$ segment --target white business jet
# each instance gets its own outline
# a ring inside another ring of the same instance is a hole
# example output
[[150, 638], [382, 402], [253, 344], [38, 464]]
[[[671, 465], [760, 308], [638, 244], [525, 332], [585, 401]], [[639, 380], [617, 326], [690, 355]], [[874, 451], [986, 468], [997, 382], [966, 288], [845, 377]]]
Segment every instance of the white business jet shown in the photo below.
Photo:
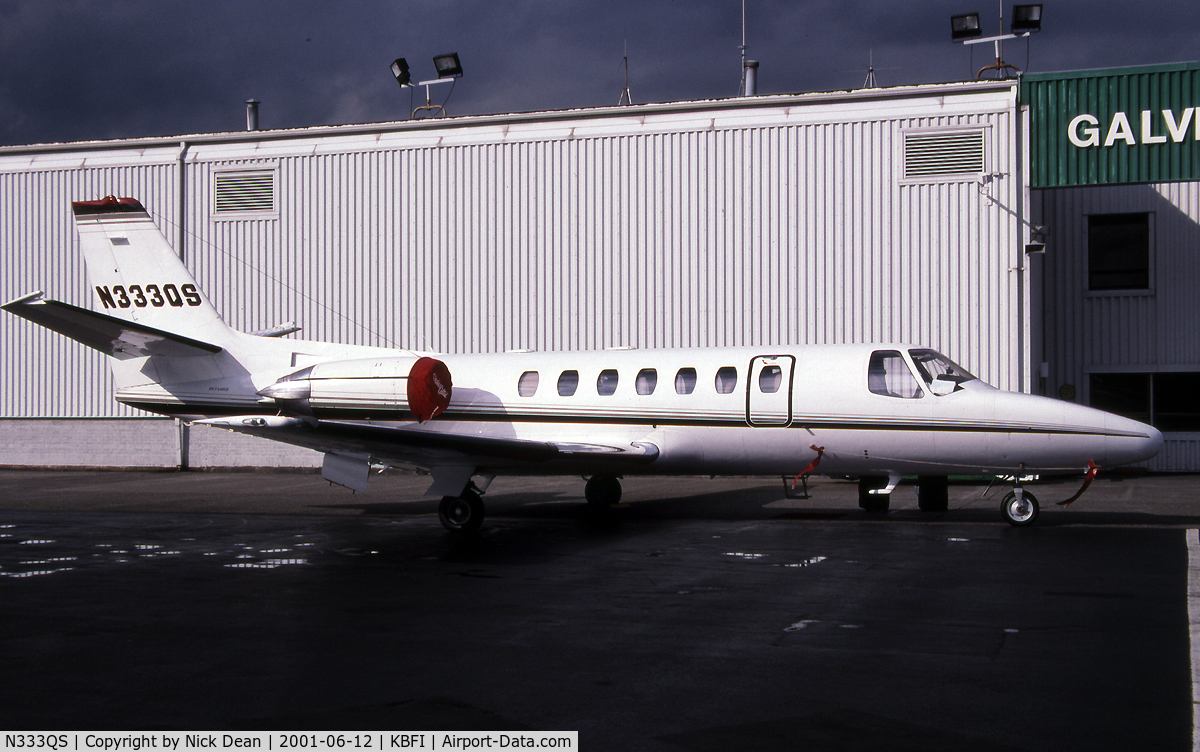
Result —
[[799, 346], [450, 355], [296, 340], [237, 332], [226, 325], [137, 200], [111, 197], [72, 205], [98, 311], [80, 308], [32, 293], [4, 305], [3, 309], [111, 355], [117, 401], [133, 407], [321, 451], [324, 478], [355, 490], [365, 490], [371, 466], [398, 466], [430, 473], [443, 525], [452, 530], [476, 530], [485, 516], [481, 495], [497, 474], [580, 475], [588, 477], [584, 497], [599, 509], [620, 500], [620, 477], [633, 474], [802, 476], [812, 472], [859, 478], [859, 505], [869, 511], [887, 511], [889, 495], [903, 476], [917, 476], [920, 509], [946, 511], [948, 474], [1011, 475], [1014, 486], [1001, 503], [1003, 515], [1012, 525], [1031, 525], [1039, 514], [1038, 500], [1019, 481], [1029, 474], [1080, 473], [1147, 460], [1163, 447], [1161, 432], [1149, 425], [1068, 402], [994, 389], [933, 349], [903, 344]]

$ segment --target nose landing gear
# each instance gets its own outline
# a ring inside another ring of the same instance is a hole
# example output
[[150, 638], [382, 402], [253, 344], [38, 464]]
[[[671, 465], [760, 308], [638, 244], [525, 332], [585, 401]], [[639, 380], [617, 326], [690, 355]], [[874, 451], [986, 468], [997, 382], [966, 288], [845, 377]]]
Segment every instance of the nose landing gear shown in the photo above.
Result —
[[1001, 511], [1005, 519], [1009, 524], [1020, 527], [1032, 525], [1037, 519], [1040, 509], [1037, 498], [1030, 492], [1017, 485], [1012, 491], [1008, 492], [1002, 500]]

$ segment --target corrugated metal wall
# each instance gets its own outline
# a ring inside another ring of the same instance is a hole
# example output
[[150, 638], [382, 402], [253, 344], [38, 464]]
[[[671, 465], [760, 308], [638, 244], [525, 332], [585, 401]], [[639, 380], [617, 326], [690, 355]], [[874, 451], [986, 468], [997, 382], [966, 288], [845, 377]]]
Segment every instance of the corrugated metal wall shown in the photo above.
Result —
[[[1200, 278], [1200, 183], [1171, 183], [1086, 187], [1038, 191], [1035, 203], [1049, 232], [1044, 278], [1045, 290], [1045, 350], [1049, 368], [1047, 391], [1053, 395], [1065, 384], [1074, 387], [1079, 401], [1087, 405], [1089, 372], [1200, 370], [1200, 302], [1194, 285]], [[1088, 292], [1088, 215], [1150, 211], [1153, 217], [1151, 261], [1152, 289], [1148, 291]], [[1200, 436], [1168, 435], [1167, 449], [1150, 464], [1154, 469], [1180, 470], [1200, 468]]]
[[[176, 210], [174, 152], [169, 149], [130, 154], [49, 155], [37, 158], [0, 158], [0, 249], [3, 261], [0, 277], [0, 298], [6, 301], [39, 289], [56, 298], [90, 307], [91, 300], [70, 208], [70, 201], [113, 194], [142, 196], [157, 207], [160, 228], [168, 230]], [[107, 358], [47, 330], [4, 314], [0, 318], [0, 416], [46, 417], [131, 415], [137, 413], [114, 403]]]
[[[1017, 274], [1013, 270], [1021, 246], [1019, 156], [1012, 87], [975, 85], [815, 98], [780, 98], [706, 109], [638, 108], [596, 117], [451, 122], [438, 131], [385, 125], [374, 132], [296, 134], [290, 138], [195, 140], [187, 149], [183, 184], [187, 208], [184, 257], [219, 310], [237, 328], [256, 330], [295, 319], [306, 338], [462, 352], [610, 347], [706, 346], [906, 340], [935, 345], [1000, 387], [1018, 389], [1021, 361]], [[112, 152], [107, 158], [129, 160], [130, 167], [38, 169], [0, 153], [0, 182], [6, 300], [40, 285], [56, 297], [89, 306], [68, 211], [70, 200], [116, 192], [140, 197], [174, 243], [178, 147], [155, 153]], [[11, 317], [0, 318], [0, 351], [5, 359], [1, 415], [122, 415], [110, 398], [101, 359]], [[928, 128], [983, 129], [987, 176], [903, 179], [903, 132]], [[213, 213], [214, 176], [225, 169], [274, 169], [278, 211], [263, 218], [219, 219]], [[49, 379], [43, 361], [67, 377]]]

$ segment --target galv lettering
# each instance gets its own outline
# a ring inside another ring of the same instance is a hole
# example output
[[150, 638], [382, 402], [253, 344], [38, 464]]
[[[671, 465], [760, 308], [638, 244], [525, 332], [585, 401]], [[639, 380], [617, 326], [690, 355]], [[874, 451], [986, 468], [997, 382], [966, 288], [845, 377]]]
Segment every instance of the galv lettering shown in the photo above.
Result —
[[[1161, 110], [1161, 127], [1156, 135], [1154, 110], [1143, 110], [1140, 114], [1140, 139], [1136, 135], [1126, 112], [1118, 112], [1114, 114], [1108, 126], [1102, 146], [1109, 147], [1120, 141], [1128, 145], [1166, 143], [1169, 137], [1173, 143], [1181, 143], [1186, 137], [1189, 126], [1193, 126], [1195, 140], [1200, 141], [1200, 116], [1196, 116], [1196, 108], [1186, 108], [1178, 119], [1172, 109]], [[1091, 114], [1081, 114], [1072, 119], [1067, 129], [1067, 134], [1072, 144], [1081, 148], [1101, 146], [1100, 120]]]
[[158, 285], [153, 283], [145, 285], [134, 285], [96, 286], [96, 291], [105, 309], [114, 308], [126, 309], [133, 307], [141, 308], [150, 307], [160, 308], [165, 306], [178, 307], [188, 306], [193, 307], [201, 306], [202, 301], [195, 284], [185, 284], [179, 287], [173, 284]]

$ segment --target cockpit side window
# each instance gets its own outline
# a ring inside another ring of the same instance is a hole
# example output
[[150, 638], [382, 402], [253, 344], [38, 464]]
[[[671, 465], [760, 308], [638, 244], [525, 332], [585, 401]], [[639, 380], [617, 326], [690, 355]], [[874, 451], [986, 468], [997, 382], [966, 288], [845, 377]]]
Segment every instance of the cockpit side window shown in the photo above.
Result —
[[914, 399], [923, 397], [923, 391], [905, 362], [901, 352], [892, 351], [877, 351], [872, 354], [868, 369], [868, 387], [871, 392], [879, 395], [909, 399]]
[[911, 349], [909, 353], [921, 377], [927, 385], [933, 387], [936, 382], [941, 382], [946, 388], [939, 387], [933, 390], [936, 395], [958, 390], [963, 382], [975, 380], [975, 376], [943, 355], [933, 350], [927, 349]]

